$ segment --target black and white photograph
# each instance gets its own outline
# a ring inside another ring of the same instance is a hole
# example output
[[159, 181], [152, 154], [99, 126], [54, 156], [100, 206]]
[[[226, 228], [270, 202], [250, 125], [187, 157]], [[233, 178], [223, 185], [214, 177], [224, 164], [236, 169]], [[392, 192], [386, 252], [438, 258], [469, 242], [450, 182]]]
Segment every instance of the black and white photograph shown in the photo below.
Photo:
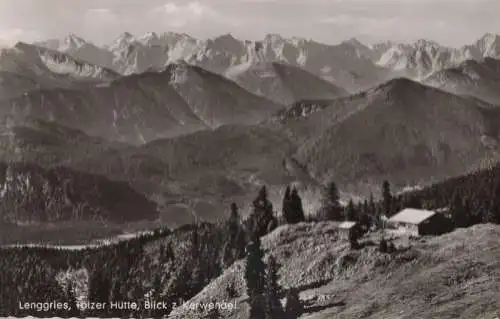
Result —
[[0, 0], [0, 318], [309, 319], [500, 319], [500, 0]]

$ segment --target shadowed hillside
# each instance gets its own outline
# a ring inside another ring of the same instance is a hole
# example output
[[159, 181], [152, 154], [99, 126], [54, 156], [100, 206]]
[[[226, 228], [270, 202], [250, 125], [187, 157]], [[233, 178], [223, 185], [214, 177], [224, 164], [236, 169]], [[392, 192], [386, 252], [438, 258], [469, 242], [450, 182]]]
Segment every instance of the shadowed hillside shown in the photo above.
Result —
[[301, 68], [286, 64], [275, 62], [271, 63], [263, 62], [257, 62], [253, 64], [238, 66], [226, 72], [226, 76], [234, 80], [249, 91], [267, 98], [281, 104], [288, 105], [297, 101], [307, 99], [329, 99], [347, 95], [347, 91], [317, 76], [312, 74]]
[[134, 191], [126, 183], [114, 182], [100, 176], [76, 172], [70, 169], [61, 167], [49, 169], [45, 169], [32, 164], [10, 163], [0, 163], [0, 185], [2, 192], [2, 200], [0, 204], [1, 221], [22, 224], [87, 220], [110, 222], [123, 222], [157, 218], [156, 205], [140, 194]]
[[465, 61], [455, 68], [451, 68], [435, 72], [425, 79], [424, 83], [450, 92], [455, 94], [466, 95], [470, 95], [496, 105], [500, 105], [500, 60], [490, 58], [486, 58], [481, 61], [469, 60]]
[[181, 64], [169, 66], [166, 71], [159, 73], [152, 72], [120, 78], [109, 84], [80, 90], [62, 88], [52, 89], [44, 89], [27, 92], [22, 96], [1, 102], [2, 114], [17, 117], [31, 116], [50, 121], [54, 121], [65, 126], [81, 130], [88, 134], [108, 139], [137, 144], [146, 142], [159, 138], [171, 137], [228, 124], [255, 124], [278, 110], [281, 106], [249, 93], [234, 83], [222, 77], [196, 67]]
[[308, 166], [313, 175], [324, 181], [334, 179], [345, 185], [367, 183], [373, 178], [382, 180], [388, 177], [396, 184], [411, 185], [430, 182], [431, 177], [438, 179], [457, 175], [483, 165], [483, 161], [496, 157], [498, 132], [496, 128], [498, 117], [494, 110], [487, 110], [491, 106], [476, 100], [459, 97], [421, 85], [406, 79], [396, 79], [363, 94], [341, 101], [336, 101], [322, 110], [314, 113], [301, 122], [291, 125], [291, 131], [299, 136], [304, 133], [308, 136], [307, 128], [312, 128], [314, 134], [303, 143], [298, 152], [297, 159]]

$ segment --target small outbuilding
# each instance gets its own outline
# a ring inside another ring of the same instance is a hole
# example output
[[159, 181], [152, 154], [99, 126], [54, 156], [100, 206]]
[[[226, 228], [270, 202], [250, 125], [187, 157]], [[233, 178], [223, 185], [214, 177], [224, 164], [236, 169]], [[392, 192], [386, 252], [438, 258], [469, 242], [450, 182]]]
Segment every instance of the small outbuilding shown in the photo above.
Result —
[[340, 223], [338, 226], [340, 239], [345, 240], [357, 240], [361, 235], [362, 231], [360, 226], [358, 222], [352, 221], [347, 221]]
[[397, 229], [399, 232], [414, 236], [431, 235], [439, 235], [445, 233], [450, 230], [450, 222], [448, 218], [442, 214], [435, 211], [410, 208], [406, 208], [387, 220], [387, 228]]

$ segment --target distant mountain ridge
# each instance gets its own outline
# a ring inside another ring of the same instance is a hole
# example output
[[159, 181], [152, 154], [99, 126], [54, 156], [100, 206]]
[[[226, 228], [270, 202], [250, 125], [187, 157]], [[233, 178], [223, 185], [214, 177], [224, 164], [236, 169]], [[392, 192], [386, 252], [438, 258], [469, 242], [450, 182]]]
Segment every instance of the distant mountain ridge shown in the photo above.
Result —
[[164, 137], [170, 137], [229, 124], [251, 125], [257, 123], [276, 111], [282, 106], [247, 92], [233, 82], [203, 69], [183, 63], [170, 64], [163, 72], [150, 72], [119, 78], [107, 84], [78, 90], [67, 88], [45, 89], [27, 92], [21, 96], [5, 100], [0, 102], [2, 114], [17, 117], [31, 116], [50, 121], [55, 121], [64, 126], [81, 130], [91, 135], [118, 141], [137, 144]]
[[456, 67], [441, 70], [434, 73], [423, 80], [423, 83], [448, 91], [455, 94], [464, 95], [470, 95], [496, 105], [500, 105], [500, 60], [491, 58], [486, 58], [480, 61], [470, 60], [465, 61]]
[[[468, 60], [473, 60], [480, 61], [486, 58], [500, 59], [500, 36], [491, 33], [487, 33], [473, 44], [463, 46], [459, 48], [452, 48], [443, 46], [436, 42], [421, 39], [412, 44], [390, 43], [378, 52], [383, 52], [376, 64], [389, 68], [400, 75], [408, 76], [414, 79], [420, 80], [439, 70], [456, 67]], [[381, 45], [373, 47], [380, 49]]]
[[41, 89], [62, 88], [71, 88], [78, 89], [110, 82], [120, 77], [120, 74], [106, 68], [89, 63], [74, 57], [72, 55], [26, 43], [19, 42], [11, 48], [0, 49], [0, 99], [4, 99], [17, 96], [27, 92]]
[[161, 70], [167, 65], [178, 60], [182, 60], [219, 74], [231, 73], [233, 69], [247, 68], [252, 65], [264, 62], [268, 63], [277, 62], [300, 67], [337, 85], [352, 91], [362, 90], [375, 83], [387, 80], [390, 75], [387, 71], [396, 72], [396, 76], [408, 76], [414, 79], [420, 79], [444, 68], [454, 67], [468, 59], [480, 60], [486, 57], [500, 58], [500, 36], [488, 33], [474, 43], [458, 48], [445, 47], [433, 41], [419, 40], [414, 43], [397, 43], [389, 41], [367, 46], [353, 38], [336, 45], [326, 44], [302, 38], [285, 38], [277, 34], [269, 34], [260, 41], [239, 40], [228, 34], [205, 40], [200, 40], [188, 35], [169, 32], [160, 34], [152, 32], [137, 37], [129, 33], [122, 34], [110, 45], [100, 48], [72, 34], [62, 40], [51, 40], [37, 44], [61, 51], [73, 55], [97, 65], [105, 66], [122, 74], [141, 73], [147, 70]]
[[350, 97], [334, 100], [308, 115], [285, 121], [284, 129], [288, 130], [301, 142], [296, 157], [301, 163], [305, 164], [314, 176], [325, 182], [332, 179], [349, 186], [369, 184], [371, 180], [382, 180], [389, 177], [395, 183], [412, 185], [429, 182], [429, 179], [453, 176], [478, 167], [498, 157], [499, 143], [498, 145], [499, 132], [496, 124], [499, 118], [499, 112], [491, 105], [476, 99], [456, 96], [418, 83], [410, 80], [401, 78], [392, 80], [377, 87]]
[[227, 71], [225, 75], [236, 82], [249, 91], [267, 98], [281, 104], [288, 105], [301, 100], [308, 99], [330, 99], [342, 96], [348, 95], [348, 91], [306, 71], [304, 69], [287, 64], [275, 62], [270, 63], [262, 62], [264, 63], [248, 64], [242, 68], [236, 67]]

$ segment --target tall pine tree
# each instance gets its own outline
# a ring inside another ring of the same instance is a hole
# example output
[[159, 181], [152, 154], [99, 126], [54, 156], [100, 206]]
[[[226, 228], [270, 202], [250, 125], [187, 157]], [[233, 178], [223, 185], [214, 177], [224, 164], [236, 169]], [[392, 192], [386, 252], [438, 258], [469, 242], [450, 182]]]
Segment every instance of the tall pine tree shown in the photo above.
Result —
[[346, 208], [345, 209], [345, 220], [348, 221], [356, 221], [358, 220], [357, 216], [357, 212], [352, 199], [350, 199], [348, 204]]
[[[117, 302], [126, 301], [127, 298], [124, 295], [122, 291], [122, 284], [119, 279], [114, 279], [113, 282], [111, 292], [111, 299], [113, 302]], [[127, 310], [118, 309], [114, 309], [110, 311], [112, 315], [115, 316], [121, 317], [127, 314]]]
[[289, 219], [291, 219], [293, 215], [291, 204], [291, 189], [289, 185], [288, 185], [285, 190], [285, 191], [282, 204], [282, 215], [286, 222], [289, 223]]
[[265, 306], [263, 296], [266, 287], [265, 283], [266, 271], [266, 266], [263, 260], [264, 253], [262, 249], [260, 239], [258, 236], [254, 236], [247, 249], [247, 253], [245, 273], [245, 278], [247, 289], [248, 300], [250, 307], [250, 319], [260, 319], [265, 318]]
[[198, 226], [199, 225], [195, 224], [193, 230], [191, 234], [191, 253], [193, 260], [197, 260], [199, 257], [200, 251], [199, 239]]
[[295, 288], [290, 288], [287, 292], [286, 296], [285, 315], [284, 317], [288, 319], [296, 319], [300, 317], [303, 313], [304, 311], [304, 306], [301, 301], [299, 295], [299, 291]]
[[[89, 279], [88, 298], [90, 302], [103, 303], [109, 304], [111, 295], [111, 282], [110, 278], [103, 269], [95, 269], [92, 273]], [[105, 308], [104, 310], [91, 311], [91, 315], [96, 316], [107, 316], [109, 308]]]
[[266, 186], [263, 186], [260, 190], [258, 196], [253, 202], [253, 209], [251, 214], [247, 220], [247, 229], [251, 236], [256, 236], [261, 237], [273, 230], [277, 227], [277, 220], [274, 215], [273, 206], [269, 200]]
[[233, 202], [230, 207], [230, 216], [226, 224], [227, 233], [227, 237], [225, 241], [223, 256], [223, 264], [227, 267], [229, 266], [236, 260], [244, 257], [246, 241], [244, 231], [241, 225], [240, 217], [237, 205]]
[[69, 309], [68, 314], [66, 314], [70, 317], [74, 317], [79, 318], [81, 315], [80, 310], [77, 305], [77, 300], [74, 293], [73, 286], [72, 282], [70, 280], [66, 289], [66, 297], [68, 301]]
[[489, 222], [493, 223], [498, 224], [500, 223], [500, 181], [499, 181], [494, 185], [492, 197], [489, 210], [491, 215]]
[[279, 265], [274, 257], [270, 256], [268, 260], [266, 276], [265, 307], [265, 319], [276, 319], [283, 318], [284, 313], [282, 305], [279, 297], [280, 295], [280, 288], [278, 284], [278, 273]]
[[294, 223], [302, 222], [305, 221], [305, 216], [303, 207], [302, 200], [298, 193], [298, 190], [294, 187], [292, 191], [291, 196], [292, 205], [294, 213], [294, 217], [292, 221]]
[[320, 209], [319, 214], [320, 219], [325, 220], [336, 220], [338, 221], [342, 219], [342, 209], [340, 203], [340, 198], [339, 191], [335, 182], [330, 182], [324, 190], [322, 201], [322, 204]]
[[457, 190], [453, 194], [451, 202], [450, 209], [454, 226], [457, 227], [467, 227], [468, 225], [468, 212], [466, 212], [463, 202], [462, 198]]
[[210, 319], [218, 319], [222, 318], [219, 308], [216, 305], [216, 300], [212, 300], [211, 303], [213, 306], [209, 311], [207, 317], [205, 318]]
[[384, 180], [382, 187], [382, 193], [383, 209], [383, 213], [388, 217], [392, 216], [392, 205], [393, 199], [391, 191], [390, 184], [387, 180]]
[[302, 201], [298, 193], [298, 190], [294, 187], [292, 191], [287, 195], [289, 188], [287, 188], [283, 204], [284, 204], [284, 208], [283, 213], [284, 213], [284, 217], [287, 223], [293, 224], [305, 221], [305, 216], [303, 208]]
[[[154, 278], [152, 285], [152, 292], [150, 298], [153, 303], [158, 302], [163, 300], [163, 289], [162, 278], [160, 273], [157, 273]], [[158, 319], [162, 318], [166, 315], [169, 314], [163, 309], [151, 309], [149, 315], [149, 317], [156, 319]]]

